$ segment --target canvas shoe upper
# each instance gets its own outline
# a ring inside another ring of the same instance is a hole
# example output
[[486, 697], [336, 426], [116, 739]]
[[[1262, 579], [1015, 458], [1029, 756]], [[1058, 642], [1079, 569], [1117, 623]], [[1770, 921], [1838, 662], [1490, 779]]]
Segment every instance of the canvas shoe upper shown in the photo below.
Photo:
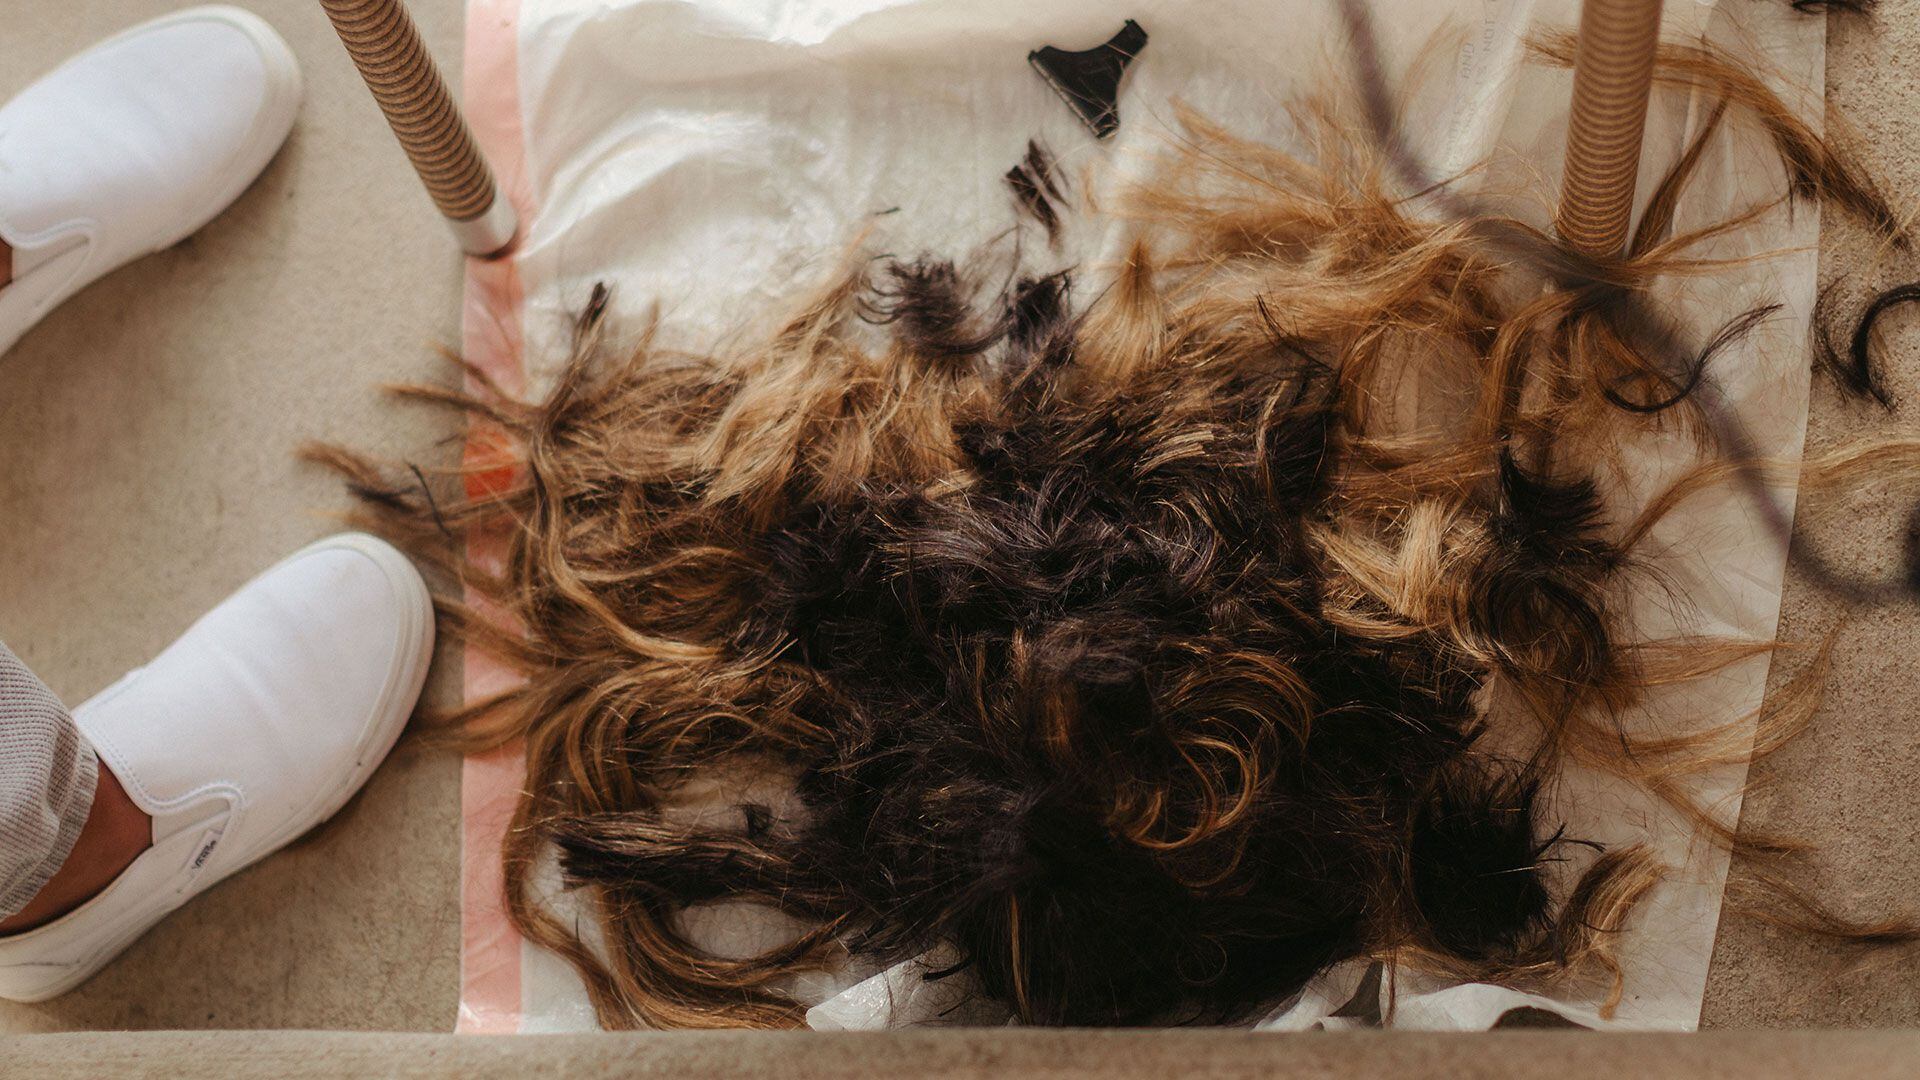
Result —
[[396, 741], [413, 709], [432, 657], [433, 611], [429, 593], [409, 560], [384, 542], [357, 533], [315, 543], [262, 574], [207, 614], [161, 654], [74, 711], [75, 721], [135, 804], [153, 818], [153, 845], [107, 888], [78, 909], [39, 928], [0, 939], [0, 998], [42, 1001], [79, 985], [169, 912], [222, 879], [255, 862], [331, 816], [364, 784]]
[[174, 13], [122, 32], [67, 61], [0, 107], [0, 239], [16, 250], [13, 282], [0, 288], [0, 354], [7, 350], [48, 311], [106, 273], [140, 256], [168, 247], [196, 231], [236, 199], [264, 169], [290, 132], [302, 94], [300, 72], [289, 47], [262, 19], [236, 8], [210, 5]]

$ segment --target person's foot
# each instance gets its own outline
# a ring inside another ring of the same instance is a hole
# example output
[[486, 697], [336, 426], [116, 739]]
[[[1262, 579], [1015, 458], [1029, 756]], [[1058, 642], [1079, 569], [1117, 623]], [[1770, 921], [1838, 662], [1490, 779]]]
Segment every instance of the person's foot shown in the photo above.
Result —
[[158, 657], [75, 710], [75, 721], [134, 804], [152, 819], [151, 846], [108, 886], [78, 908], [38, 928], [0, 938], [0, 998], [41, 1002], [85, 981], [164, 916], [219, 881], [266, 856], [336, 813], [367, 780], [402, 732], [423, 684], [432, 653], [433, 613], [429, 594], [412, 564], [390, 545], [363, 534], [345, 534], [312, 545], [261, 575], [206, 615]]
[[0, 936], [32, 930], [74, 910], [107, 887], [152, 845], [153, 820], [132, 801], [109, 768], [96, 763], [96, 786], [86, 821], [63, 863], [24, 907], [0, 922]]
[[193, 8], [132, 28], [81, 53], [0, 107], [0, 242], [10, 249], [8, 278], [0, 286], [0, 355], [50, 310], [98, 278], [135, 258], [168, 247], [199, 229], [238, 198], [270, 161], [290, 131], [301, 97], [300, 71], [289, 48], [263, 20], [234, 7]]

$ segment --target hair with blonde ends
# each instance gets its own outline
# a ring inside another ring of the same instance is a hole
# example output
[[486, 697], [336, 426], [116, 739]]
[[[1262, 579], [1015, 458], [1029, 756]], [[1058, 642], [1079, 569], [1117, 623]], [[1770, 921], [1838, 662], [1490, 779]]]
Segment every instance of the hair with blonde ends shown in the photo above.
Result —
[[[443, 604], [450, 628], [519, 668], [526, 682], [447, 718], [468, 746], [524, 740], [528, 777], [504, 851], [509, 909], [520, 930], [578, 967], [607, 1026], [794, 1026], [793, 976], [850, 962], [870, 970], [946, 947], [956, 977], [1024, 1023], [1229, 1023], [1280, 1003], [1332, 963], [1355, 956], [1522, 987], [1597, 976], [1620, 997], [1617, 932], [1666, 870], [1644, 846], [1593, 851], [1550, 821], [1541, 792], [1570, 763], [1628, 780], [1679, 809], [1713, 842], [1784, 859], [1791, 848], [1735, 831], [1689, 794], [1689, 777], [1775, 749], [1808, 723], [1826, 670], [1823, 648], [1751, 718], [1651, 735], [1620, 720], [1654, 688], [1706, 678], [1773, 645], [1722, 639], [1639, 640], [1625, 598], [1660, 572], [1653, 524], [1739, 465], [1714, 456], [1693, 393], [1719, 357], [1772, 313], [1759, 308], [1706, 335], [1687, 373], [1652, 366], [1586, 292], [1554, 284], [1394, 189], [1379, 149], [1337, 100], [1297, 108], [1301, 151], [1245, 140], [1190, 113], [1149, 177], [1099, 210], [1138, 238], [1092, 291], [1055, 272], [994, 291], [979, 268], [931, 258], [858, 264], [756, 341], [720, 356], [606, 347], [603, 289], [580, 320], [573, 357], [539, 401], [516, 400], [473, 371], [474, 393], [413, 386], [402, 394], [468, 411], [502, 453], [470, 467], [465, 495], [435, 498], [399, 471], [332, 447], [309, 452], [347, 476], [372, 524], [453, 572], [490, 610]], [[1698, 253], [1705, 240], [1754, 222], [1765, 206], [1693, 232], [1674, 232], [1673, 211], [1709, 139], [1758, 136], [1778, 147], [1793, 198], [1822, 198], [1902, 237], [1879, 192], [1740, 65], [1702, 46], [1665, 50], [1662, 82], [1713, 91], [1722, 103], [1657, 189], [1627, 252], [1601, 266], [1632, 291], [1724, 266]], [[1699, 465], [1629, 514], [1603, 497], [1623, 438], [1655, 430], [1692, 433], [1705, 450]], [[795, 916], [802, 930], [765, 953], [717, 955], [693, 939], [686, 911], [734, 900]], [[1772, 483], [1920, 474], [1920, 442], [1889, 442], [1767, 471]], [[1908, 924], [1852, 925], [1783, 885], [1780, 920], [1842, 938], [1895, 944], [1913, 938]], [[600, 924], [586, 940], [539, 897], [533, 870], [551, 851]], [[498, 570], [466, 560], [453, 536], [499, 534], [508, 553]], [[1406, 385], [1422, 388], [1420, 417], [1395, 404]]]

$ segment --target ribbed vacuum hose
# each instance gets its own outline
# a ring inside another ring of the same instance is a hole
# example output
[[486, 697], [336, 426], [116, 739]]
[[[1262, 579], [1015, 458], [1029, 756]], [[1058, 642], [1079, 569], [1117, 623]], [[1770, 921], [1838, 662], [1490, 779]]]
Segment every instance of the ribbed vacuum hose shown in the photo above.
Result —
[[1563, 185], [1555, 225], [1559, 236], [1581, 252], [1601, 258], [1619, 254], [1627, 239], [1659, 37], [1662, 0], [1584, 0], [1576, 51]]
[[448, 220], [466, 252], [483, 256], [498, 254], [512, 242], [517, 224], [449, 91], [401, 0], [321, 0], [321, 4], [437, 207]]

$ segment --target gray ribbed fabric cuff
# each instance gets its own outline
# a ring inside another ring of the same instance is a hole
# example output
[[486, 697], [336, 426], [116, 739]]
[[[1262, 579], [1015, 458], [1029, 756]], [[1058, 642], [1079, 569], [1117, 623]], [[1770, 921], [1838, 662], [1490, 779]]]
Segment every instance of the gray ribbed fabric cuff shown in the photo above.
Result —
[[97, 780], [97, 759], [93, 747], [79, 731], [64, 705], [4, 644], [0, 644], [0, 919], [14, 914], [36, 895], [66, 860], [89, 815]]

